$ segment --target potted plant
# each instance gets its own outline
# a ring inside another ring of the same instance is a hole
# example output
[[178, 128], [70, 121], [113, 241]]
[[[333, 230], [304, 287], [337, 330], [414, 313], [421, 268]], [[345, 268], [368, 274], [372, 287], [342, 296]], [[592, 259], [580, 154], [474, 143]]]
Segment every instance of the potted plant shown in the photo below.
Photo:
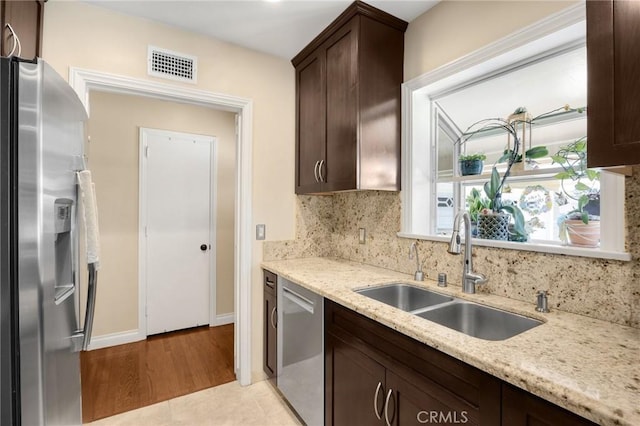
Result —
[[[561, 181], [562, 193], [571, 199], [577, 201], [577, 207], [561, 217], [560, 222], [560, 238], [564, 241], [568, 241], [570, 245], [589, 247], [595, 247], [599, 244], [600, 232], [600, 194], [599, 185], [600, 171], [587, 169], [587, 138], [583, 137], [559, 149], [557, 153], [551, 157], [554, 164], [558, 164], [564, 169], [554, 176]], [[569, 181], [573, 183], [572, 188], [567, 185]]]
[[472, 188], [470, 194], [466, 198], [467, 207], [470, 217], [472, 228], [471, 232], [473, 237], [477, 237], [477, 224], [479, 215], [486, 209], [490, 209], [490, 204], [488, 199], [482, 195], [481, 191], [475, 188]]
[[[536, 146], [529, 149], [524, 153], [525, 162], [534, 167], [533, 168], [537, 167], [536, 159], [542, 158], [550, 155], [546, 146], [540, 145], [541, 146]], [[503, 155], [498, 161], [498, 163], [502, 163], [509, 159], [509, 157], [513, 155], [513, 151], [508, 149], [503, 151]], [[516, 155], [515, 163], [519, 165], [523, 164], [522, 161], [522, 155]]]
[[465, 176], [472, 175], [477, 175], [481, 174], [484, 166], [484, 160], [486, 160], [486, 155], [479, 153], [474, 153], [476, 154], [462, 155], [459, 156], [460, 171], [461, 175]]
[[[506, 179], [510, 174], [513, 165], [519, 156], [520, 140], [517, 131], [517, 121], [510, 121], [500, 118], [484, 119], [472, 124], [455, 143], [463, 144], [477, 133], [499, 129], [508, 132], [514, 141], [513, 147], [506, 159], [508, 164], [502, 178], [494, 165], [492, 169], [490, 180], [484, 184], [484, 191], [488, 199], [488, 205], [478, 214], [477, 233], [478, 238], [506, 240], [526, 241], [527, 235], [525, 228], [524, 217], [518, 206], [514, 204], [502, 202], [502, 193]], [[511, 218], [513, 216], [513, 225], [509, 227]]]
[[566, 241], [572, 246], [587, 247], [597, 247], [600, 239], [600, 221], [599, 216], [589, 214], [585, 209], [584, 199], [579, 199], [577, 208], [562, 216], [560, 220], [560, 236], [561, 240]]
[[[523, 213], [517, 205], [509, 203], [504, 203], [501, 198], [505, 180], [508, 175], [506, 171], [502, 179], [494, 165], [490, 180], [484, 184], [484, 191], [489, 200], [488, 205], [478, 216], [478, 238], [503, 240], [526, 241], [527, 235]], [[513, 223], [510, 228], [510, 220], [513, 216]]]

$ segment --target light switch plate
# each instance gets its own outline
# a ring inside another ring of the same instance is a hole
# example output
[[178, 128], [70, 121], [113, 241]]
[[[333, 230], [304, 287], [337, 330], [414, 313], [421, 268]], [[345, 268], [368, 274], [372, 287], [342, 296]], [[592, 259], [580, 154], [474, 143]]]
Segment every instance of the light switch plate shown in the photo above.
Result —
[[266, 225], [264, 224], [257, 224], [256, 227], [256, 240], [265, 240], [266, 236]]
[[359, 243], [361, 244], [365, 244], [366, 240], [366, 229], [364, 228], [359, 228]]

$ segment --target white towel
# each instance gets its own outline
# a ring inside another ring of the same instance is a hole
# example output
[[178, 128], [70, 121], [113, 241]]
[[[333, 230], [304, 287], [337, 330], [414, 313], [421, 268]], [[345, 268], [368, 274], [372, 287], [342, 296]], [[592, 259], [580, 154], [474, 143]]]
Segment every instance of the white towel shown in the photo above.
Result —
[[95, 187], [92, 181], [91, 172], [86, 170], [78, 172], [78, 180], [80, 185], [83, 217], [85, 225], [86, 237], [87, 263], [94, 263], [97, 271], [99, 268], [99, 259], [100, 251], [97, 207], [95, 193]]

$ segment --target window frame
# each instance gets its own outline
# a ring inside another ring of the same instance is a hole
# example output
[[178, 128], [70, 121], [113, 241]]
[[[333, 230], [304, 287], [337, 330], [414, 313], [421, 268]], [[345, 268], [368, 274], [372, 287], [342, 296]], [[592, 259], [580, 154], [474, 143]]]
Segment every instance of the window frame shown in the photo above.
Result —
[[[494, 75], [551, 52], [564, 50], [573, 45], [584, 44], [586, 40], [585, 4], [577, 4], [459, 59], [404, 83], [402, 87], [402, 157], [403, 189], [401, 193], [402, 207], [402, 224], [398, 237], [415, 238], [436, 241], [449, 241], [449, 236], [435, 235], [431, 230], [435, 229], [436, 207], [434, 189], [437, 156], [436, 135], [438, 128], [434, 125], [437, 113], [431, 98], [451, 89]], [[474, 238], [474, 244], [482, 246], [628, 261], [632, 256], [625, 251], [624, 176], [603, 171], [600, 182], [602, 190], [601, 213], [606, 220], [601, 221], [601, 242], [598, 248], [584, 248], [548, 243], [528, 243], [489, 240]], [[459, 202], [459, 194], [454, 194], [454, 198]], [[428, 159], [423, 162], [416, 159]]]

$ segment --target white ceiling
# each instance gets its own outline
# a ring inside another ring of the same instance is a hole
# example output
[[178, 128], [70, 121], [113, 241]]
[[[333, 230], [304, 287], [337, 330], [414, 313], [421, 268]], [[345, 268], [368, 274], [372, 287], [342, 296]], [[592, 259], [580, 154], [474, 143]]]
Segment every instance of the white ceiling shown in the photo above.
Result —
[[[183, 0], [179, 1], [163, 0], [85, 0], [83, 1], [126, 14], [149, 19], [226, 41], [290, 60], [343, 11], [353, 0], [288, 0], [276, 1], [236, 0], [232, 1], [218, 0]], [[439, 0], [372, 0], [367, 3], [409, 22], [437, 4]]]

